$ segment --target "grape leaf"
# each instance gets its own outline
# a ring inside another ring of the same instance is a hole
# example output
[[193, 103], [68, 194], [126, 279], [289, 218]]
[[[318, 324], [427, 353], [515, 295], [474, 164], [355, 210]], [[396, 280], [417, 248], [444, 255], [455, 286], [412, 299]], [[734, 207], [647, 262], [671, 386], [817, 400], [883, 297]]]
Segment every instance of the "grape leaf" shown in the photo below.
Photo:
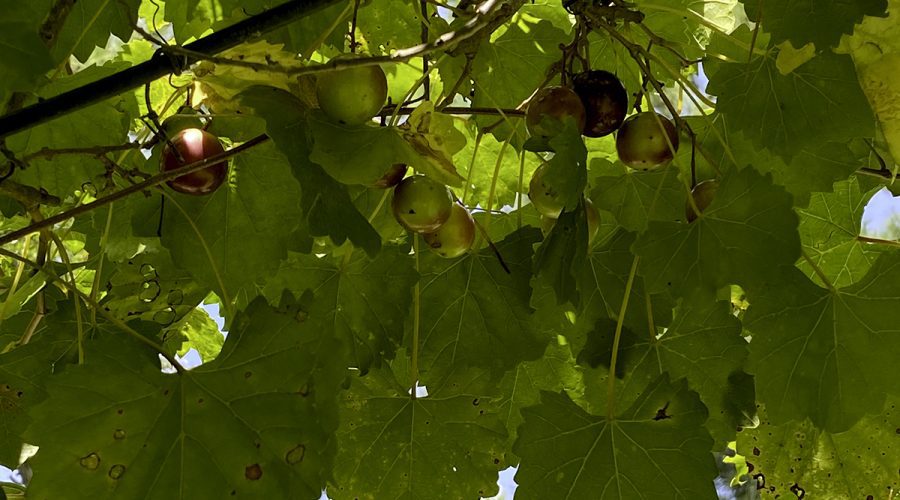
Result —
[[394, 50], [415, 45], [421, 43], [420, 28], [423, 22], [419, 14], [419, 5], [401, 0], [382, 0], [377, 2], [371, 2], [359, 8], [357, 20], [357, 25], [360, 32], [366, 40], [370, 49], [378, 49], [377, 52], [389, 53]]
[[[340, 362], [340, 345], [312, 321], [304, 322], [308, 298], [298, 304], [287, 297], [276, 310], [257, 299], [237, 318], [219, 358], [194, 370], [174, 375], [160, 373], [157, 356], [121, 334], [93, 340], [87, 346], [86, 363], [56, 377], [47, 386], [50, 397], [30, 412], [33, 420], [26, 437], [41, 448], [31, 462], [40, 473], [29, 485], [29, 495], [55, 498], [69, 496], [108, 498], [143, 496], [189, 496], [195, 498], [223, 498], [232, 495], [310, 497], [317, 495], [329, 474], [334, 451], [329, 434], [335, 430], [336, 405], [333, 398], [346, 373]], [[64, 483], [54, 477], [67, 477]]]
[[[747, 419], [741, 412], [734, 414], [732, 387], [738, 380], [732, 373], [741, 369], [748, 354], [747, 343], [741, 336], [741, 324], [731, 313], [731, 305], [705, 296], [696, 296], [683, 299], [672, 323], [660, 337], [652, 337], [642, 332], [622, 330], [615, 376], [626, 379], [618, 390], [623, 394], [640, 394], [646, 385], [663, 373], [675, 378], [685, 377], [692, 389], [697, 391], [711, 415], [706, 425], [712, 435], [723, 445], [733, 438], [735, 428]], [[589, 333], [585, 347], [577, 358], [588, 360], [593, 368], [599, 365], [608, 366], [612, 350], [614, 329], [601, 328]], [[742, 409], [752, 415], [755, 408], [751, 407]]]
[[397, 379], [394, 373], [382, 369], [354, 379], [349, 390], [342, 399], [338, 436], [340, 444], [335, 469], [337, 487], [328, 489], [329, 496], [336, 499], [416, 498], [463, 498], [492, 496], [497, 491], [496, 474], [503, 466], [505, 433], [495, 402], [487, 392], [480, 370], [462, 371], [434, 384], [427, 382], [428, 396], [414, 399], [410, 397], [407, 383]]
[[131, 37], [134, 23], [138, 18], [138, 11], [140, 4], [140, 0], [122, 0], [112, 2], [108, 0], [80, 0], [77, 8], [72, 8], [51, 50], [54, 60], [59, 61], [65, 60], [70, 54], [82, 61], [86, 61], [96, 47], [106, 47], [109, 36], [114, 35], [123, 40], [127, 40]]
[[[50, 328], [36, 335], [33, 341], [17, 348], [13, 351], [0, 354], [0, 463], [13, 469], [18, 466], [24, 432], [31, 421], [28, 411], [47, 397], [44, 383], [57, 366], [60, 371], [66, 362], [71, 361], [75, 345], [75, 332], [65, 327], [58, 321], [61, 315], [50, 315], [44, 319], [44, 325]], [[10, 321], [5, 321], [3, 326], [9, 329]], [[29, 322], [33, 314], [30, 312], [22, 314], [27, 314]]]
[[703, 426], [708, 412], [695, 393], [688, 390], [685, 381], [670, 382], [668, 376], [662, 375], [648, 385], [640, 398], [614, 418], [591, 415], [575, 404], [565, 394], [541, 392], [541, 405], [523, 408], [524, 423], [519, 427], [519, 436], [512, 450], [523, 459], [516, 476], [518, 498], [596, 498], [600, 499], [717, 498], [712, 482], [717, 472], [711, 454], [712, 440]]
[[320, 113], [311, 113], [308, 124], [313, 143], [309, 159], [318, 164], [332, 177], [341, 183], [371, 185], [376, 181], [395, 163], [410, 163], [409, 159], [415, 154], [404, 141], [396, 127], [360, 126], [351, 126], [336, 124]]
[[757, 485], [776, 495], [788, 496], [788, 492], [800, 497], [825, 495], [836, 500], [846, 500], [872, 497], [876, 498], [885, 491], [895, 491], [900, 487], [896, 467], [900, 460], [900, 447], [897, 443], [897, 430], [900, 426], [900, 417], [897, 407], [900, 402], [890, 397], [882, 412], [876, 415], [866, 416], [846, 432], [834, 434], [819, 430], [810, 420], [795, 421], [779, 425], [771, 425], [763, 411], [759, 427], [743, 429], [738, 435], [737, 451], [745, 455], [748, 465], [752, 467], [751, 475]]
[[567, 42], [564, 32], [547, 21], [529, 22], [523, 17], [519, 17], [516, 21], [508, 26], [498, 37], [496, 32], [489, 40], [485, 40], [481, 45], [474, 60], [472, 76], [475, 81], [475, 94], [472, 105], [502, 108], [514, 108], [530, 96], [544, 78], [549, 66], [559, 59], [557, 44]]
[[277, 301], [284, 289], [299, 293], [306, 289], [315, 290], [320, 299], [311, 313], [329, 323], [331, 332], [350, 348], [353, 363], [364, 375], [371, 366], [380, 366], [382, 358], [392, 358], [395, 345], [401, 342], [403, 331], [403, 324], [412, 302], [412, 288], [418, 278], [408, 255], [408, 250], [397, 246], [387, 246], [373, 259], [360, 252], [355, 252], [352, 257], [320, 258], [312, 255], [292, 254], [281, 266], [273, 278], [268, 280], [264, 293], [272, 301]]
[[3, 49], [4, 56], [0, 63], [0, 74], [5, 75], [0, 84], [0, 98], [8, 91], [22, 91], [32, 88], [38, 77], [52, 68], [53, 63], [48, 50], [30, 22], [24, 21], [17, 17], [0, 20], [0, 45]]
[[175, 266], [169, 253], [163, 249], [159, 252], [137, 254], [126, 262], [121, 263], [117, 266], [112, 262], [108, 262], [108, 268], [112, 269], [107, 278], [99, 283], [107, 292], [100, 302], [103, 307], [118, 318], [126, 321], [136, 318], [166, 326], [170, 326], [194, 309], [209, 293], [210, 288], [199, 285], [188, 271]]
[[419, 364], [423, 367], [440, 372], [461, 364], [489, 369], [497, 377], [520, 362], [539, 358], [546, 343], [534, 330], [528, 320], [531, 310], [529, 305], [531, 272], [532, 246], [540, 237], [539, 230], [527, 227], [513, 233], [496, 245], [511, 273], [506, 273], [493, 252], [487, 248], [454, 260], [447, 260], [429, 252], [420, 255], [421, 293], [421, 314]]
[[249, 289], [257, 278], [277, 269], [278, 263], [286, 257], [290, 229], [297, 227], [301, 220], [299, 207], [300, 189], [292, 175], [287, 161], [272, 144], [262, 144], [232, 159], [229, 174], [231, 180], [211, 195], [203, 197], [191, 197], [176, 194], [166, 198], [161, 240], [178, 266], [188, 270], [201, 283], [219, 293], [227, 292], [226, 296], [234, 297], [239, 291]]
[[587, 257], [589, 234], [584, 203], [577, 205], [576, 210], [562, 212], [537, 250], [535, 258], [535, 273], [538, 278], [552, 284], [558, 303], [569, 302], [577, 307], [581, 305], [579, 292], [580, 282], [584, 276], [580, 271], [584, 268]]
[[499, 386], [504, 396], [497, 403], [512, 442], [516, 437], [517, 428], [523, 421], [521, 408], [539, 404], [541, 391], [557, 392], [564, 390], [571, 395], [578, 395], [583, 391], [584, 383], [580, 369], [576, 364], [569, 347], [561, 336], [556, 342], [551, 341], [542, 357], [536, 360], [520, 363], [517, 367], [506, 374]]
[[183, 356], [191, 349], [195, 349], [204, 363], [214, 360], [221, 351], [225, 338], [214, 321], [204, 309], [198, 307], [192, 310], [169, 330], [175, 330], [178, 338], [183, 340], [175, 351], [179, 356]]
[[678, 179], [676, 168], [666, 168], [661, 171], [651, 172], [622, 171], [618, 176], [598, 176], [593, 183], [594, 187], [591, 193], [591, 198], [599, 208], [612, 212], [621, 226], [630, 231], [643, 232], [651, 220], [662, 221], [677, 221], [684, 220], [685, 213], [686, 189]]
[[790, 420], [808, 418], [817, 426], [829, 432], [841, 432], [850, 428], [866, 414], [875, 413], [883, 407], [886, 393], [897, 393], [897, 388], [892, 379], [884, 376], [900, 355], [900, 323], [893, 306], [900, 297], [900, 254], [885, 254], [878, 259], [864, 279], [851, 286], [835, 290], [826, 290], [814, 284], [797, 269], [784, 266], [781, 279], [774, 280], [750, 298], [751, 305], [745, 318], [745, 327], [754, 334], [750, 346], [750, 372], [757, 376], [757, 392], [773, 423], [779, 425]]
[[[487, 207], [489, 199], [493, 207], [516, 206], [518, 194], [527, 192], [530, 177], [542, 162], [540, 156], [529, 154], [518, 154], [509, 142], [500, 142], [492, 134], [478, 134], [478, 128], [474, 123], [458, 121], [455, 126], [467, 137], [466, 146], [453, 156], [453, 160], [459, 167], [468, 182], [468, 187], [464, 200], [468, 205]], [[520, 186], [520, 165], [523, 166]], [[494, 195], [490, 196], [492, 184]], [[495, 175], [497, 180], [493, 182]]]
[[697, 220], [690, 224], [651, 221], [646, 232], [635, 241], [634, 250], [641, 258], [640, 272], [652, 294], [668, 290], [678, 293], [696, 287], [704, 287], [712, 291], [726, 284], [737, 282], [746, 288], [777, 272], [777, 266], [793, 264], [799, 256], [799, 238], [797, 234], [797, 217], [791, 208], [792, 198], [781, 188], [773, 185], [770, 176], [762, 176], [752, 169], [730, 170], [722, 177], [716, 196], [711, 204]]
[[587, 150], [573, 121], [567, 120], [563, 131], [548, 141], [554, 153], [547, 163], [546, 173], [543, 177], [543, 182], [549, 190], [555, 193], [555, 198], [568, 210], [574, 210], [580, 202], [587, 183]]
[[[863, 278], [878, 256], [878, 249], [871, 248], [873, 245], [860, 241], [860, 226], [865, 206], [878, 187], [866, 193], [861, 193], [858, 181], [853, 177], [846, 181], [834, 184], [834, 194], [817, 193], [813, 195], [808, 208], [799, 210], [800, 220], [799, 229], [803, 246], [807, 254], [835, 287], [849, 286]], [[807, 261], [802, 261], [797, 266], [820, 286], [826, 286]]]
[[310, 151], [306, 139], [306, 107], [295, 97], [280, 89], [257, 86], [247, 90], [240, 95], [240, 100], [254, 109], [256, 113], [266, 119], [268, 133], [290, 163], [293, 175], [298, 179], [306, 194], [301, 203], [312, 236], [329, 236], [335, 244], [340, 245], [349, 238], [353, 244], [362, 248], [370, 255], [376, 254], [382, 244], [378, 234], [363, 216], [355, 209], [346, 188], [331, 177], [318, 165], [309, 160]]
[[749, 19], [754, 22], [760, 22], [763, 28], [771, 34], [775, 43], [790, 40], [797, 48], [812, 42], [820, 50], [836, 46], [844, 34], [852, 34], [854, 25], [863, 21], [864, 16], [886, 17], [887, 0], [859, 0], [851, 2], [837, 2], [817, 0], [795, 0], [780, 2], [764, 2], [764, 0], [741, 0]]
[[[766, 150], [756, 147], [741, 133], [730, 132], [729, 121], [725, 116], [717, 113], [712, 116], [711, 121], [687, 119], [698, 137], [698, 143], [718, 165], [728, 165], [731, 161], [723, 146], [723, 142], [727, 144], [732, 155], [741, 162], [749, 164], [761, 173], [772, 175], [775, 183], [782, 186], [793, 195], [796, 208], [808, 206], [811, 194], [819, 192], [833, 192], [833, 183], [845, 180], [860, 168], [860, 157], [847, 143], [831, 142], [812, 148], [798, 149], [795, 154], [789, 161]], [[698, 177], [715, 176], [715, 168], [703, 166], [705, 157], [698, 155], [697, 162]], [[684, 165], [689, 161], [690, 148], [682, 148], [679, 154]], [[704, 170], [709, 171], [702, 175]]]
[[[774, 58], [768, 55], [755, 57], [749, 63], [710, 61], [704, 66], [710, 79], [707, 91], [717, 97], [717, 110], [727, 117], [733, 129], [743, 132], [758, 147], [764, 147], [789, 160], [799, 148], [813, 149], [828, 142], [874, 136], [874, 117], [862, 91], [850, 57], [825, 51], [787, 75], [782, 75], [776, 67]], [[831, 116], [841, 116], [838, 121]]]
[[852, 37], [846, 38], [847, 44], [841, 47], [851, 54], [857, 69], [862, 87], [874, 112], [878, 119], [890, 152], [895, 159], [900, 157], [900, 114], [897, 110], [896, 103], [900, 94], [900, 88], [895, 77], [900, 67], [900, 27], [897, 0], [890, 0], [888, 9], [891, 14], [886, 18], [867, 17], [861, 24], [856, 26]]

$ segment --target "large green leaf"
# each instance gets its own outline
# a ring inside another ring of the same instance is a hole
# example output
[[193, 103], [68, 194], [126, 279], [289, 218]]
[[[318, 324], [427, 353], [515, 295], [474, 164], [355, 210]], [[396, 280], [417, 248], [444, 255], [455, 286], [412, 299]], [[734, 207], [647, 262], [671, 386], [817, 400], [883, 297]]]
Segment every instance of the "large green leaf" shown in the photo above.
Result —
[[421, 293], [421, 307], [420, 330], [421, 348], [419, 356], [421, 366], [439, 373], [458, 365], [470, 365], [492, 370], [497, 377], [520, 362], [540, 357], [546, 343], [532, 327], [529, 318], [532, 311], [529, 307], [532, 249], [540, 234], [537, 229], [527, 227], [513, 233], [496, 245], [511, 273], [506, 272], [491, 249], [487, 248], [454, 260], [444, 259], [430, 252], [420, 255]]
[[[32, 342], [8, 353], [0, 354], [0, 463], [12, 469], [18, 467], [21, 448], [24, 442], [24, 433], [31, 421], [29, 413], [31, 408], [47, 398], [45, 382], [56, 370], [62, 371], [66, 363], [71, 362], [75, 352], [75, 331], [60, 322], [62, 315], [52, 315], [44, 320], [49, 329], [38, 333]], [[30, 322], [33, 312], [24, 313]], [[6, 321], [3, 326], [8, 328], [11, 321]]]
[[[616, 175], [605, 175], [597, 177], [594, 181], [594, 188], [591, 193], [591, 197], [597, 207], [612, 212], [616, 217], [616, 221], [627, 230], [640, 232], [644, 231], [651, 220], [660, 221], [673, 221], [684, 220], [685, 214], [686, 188], [679, 182], [676, 168], [669, 168], [656, 172], [625, 171], [623, 167]], [[602, 160], [595, 160], [591, 163], [598, 163]]]
[[715, 198], [702, 215], [694, 223], [664, 222], [653, 221], [635, 243], [634, 250], [642, 258], [640, 272], [652, 293], [670, 290], [680, 293], [693, 287], [704, 287], [711, 291], [732, 282], [737, 282], [746, 287], [755, 284], [766, 276], [777, 274], [779, 265], [793, 264], [799, 256], [799, 239], [797, 233], [797, 217], [791, 208], [792, 198], [781, 188], [773, 185], [770, 176], [763, 176], [751, 169], [730, 170], [723, 176]]
[[351, 256], [331, 258], [292, 253], [266, 285], [265, 294], [272, 301], [276, 303], [285, 289], [298, 293], [306, 289], [315, 290], [320, 299], [311, 313], [328, 323], [331, 332], [350, 348], [352, 362], [362, 373], [366, 373], [372, 365], [379, 366], [383, 358], [392, 358], [395, 347], [402, 339], [404, 322], [412, 301], [412, 288], [418, 278], [406, 249], [394, 246], [386, 247], [373, 260], [360, 251]]
[[475, 81], [475, 94], [472, 105], [503, 108], [514, 108], [531, 95], [544, 78], [549, 66], [561, 58], [556, 48], [559, 43], [566, 42], [564, 32], [546, 21], [530, 22], [521, 16], [516, 22], [510, 24], [501, 34], [483, 42], [475, 58], [472, 75]]
[[83, 62], [89, 57], [96, 47], [105, 47], [111, 34], [123, 40], [128, 40], [131, 36], [135, 20], [137, 20], [140, 0], [80, 0], [76, 8], [71, 8], [65, 23], [60, 31], [52, 52], [55, 61], [64, 61], [69, 55], [73, 55]]
[[665, 374], [649, 384], [639, 399], [614, 417], [593, 416], [572, 402], [567, 395], [542, 391], [541, 404], [523, 409], [524, 422], [519, 429], [519, 437], [512, 449], [523, 459], [515, 478], [519, 486], [516, 492], [517, 498], [596, 498], [600, 499], [717, 498], [712, 481], [717, 472], [710, 450], [713, 442], [703, 425], [708, 412], [695, 393], [688, 390], [685, 381], [671, 382]]
[[817, 147], [831, 141], [841, 141], [861, 137], [871, 137], [874, 133], [874, 117], [860, 86], [851, 57], [823, 52], [787, 75], [781, 74], [776, 66], [774, 57], [767, 55], [754, 57], [750, 62], [726, 62], [711, 60], [704, 66], [710, 78], [708, 92], [717, 96], [717, 110], [727, 117], [731, 126], [749, 137], [755, 146], [767, 148], [782, 157], [791, 158], [800, 149]]
[[264, 144], [231, 159], [229, 182], [209, 196], [196, 197], [174, 194], [167, 198], [162, 229], [162, 242], [171, 252], [173, 261], [179, 266], [190, 271], [200, 283], [221, 294], [223, 285], [231, 299], [240, 292], [249, 290], [256, 279], [277, 269], [279, 262], [286, 258], [291, 230], [301, 224], [300, 188], [290, 171], [290, 166], [281, 153], [271, 144]]
[[782, 278], [772, 282], [751, 298], [751, 306], [747, 313], [746, 326], [754, 335], [750, 346], [750, 372], [757, 376], [757, 393], [766, 406], [772, 422], [777, 425], [793, 420], [808, 418], [817, 426], [830, 432], [841, 432], [850, 428], [865, 415], [881, 411], [887, 393], [897, 393], [898, 387], [888, 375], [900, 353], [900, 322], [895, 305], [900, 298], [900, 255], [894, 253], [881, 256], [862, 280], [846, 288], [826, 290], [816, 285], [795, 268], [781, 268]]
[[0, 72], [5, 76], [0, 83], [0, 96], [3, 96], [5, 91], [22, 91], [30, 88], [40, 75], [51, 69], [53, 63], [48, 50], [31, 24], [20, 19], [13, 18], [0, 20], [0, 46], [3, 50], [4, 56], [0, 61]]
[[836, 500], [846, 500], [873, 497], [900, 488], [896, 464], [900, 463], [900, 447], [897, 443], [897, 430], [900, 426], [900, 415], [897, 408], [899, 401], [890, 397], [883, 410], [875, 415], [866, 416], [846, 432], [833, 434], [819, 429], [809, 420], [796, 421], [773, 426], [762, 412], [758, 427], [744, 429], [738, 434], [737, 451], [746, 456], [748, 466], [752, 466], [751, 475], [757, 486], [763, 487], [774, 495], [787, 496], [792, 493], [799, 497], [817, 497], [823, 495]]
[[[860, 228], [865, 205], [878, 188], [874, 189], [867, 193], [862, 192], [855, 177], [847, 181], [835, 183], [833, 194], [816, 193], [812, 197], [809, 207], [798, 211], [800, 218], [799, 230], [804, 249], [812, 261], [834, 286], [841, 287], [853, 284], [863, 278], [878, 256], [878, 249], [873, 249], [871, 245], [860, 240]], [[820, 285], [824, 284], [808, 262], [802, 261], [797, 265]]]
[[369, 375], [355, 379], [341, 402], [341, 426], [337, 433], [340, 445], [335, 467], [336, 488], [328, 488], [329, 496], [336, 499], [372, 499], [469, 498], [490, 496], [497, 492], [496, 472], [503, 468], [506, 433], [495, 402], [486, 388], [480, 370], [462, 371], [434, 384], [427, 382], [428, 396], [410, 398], [408, 380], [397, 380], [406, 374], [374, 369]]
[[312, 236], [328, 236], [338, 245], [349, 239], [355, 245], [365, 249], [371, 255], [377, 254], [381, 243], [379, 235], [355, 208], [345, 186], [341, 185], [318, 165], [310, 161], [310, 149], [307, 143], [306, 116], [308, 110], [302, 102], [288, 92], [275, 88], [257, 86], [249, 89], [241, 94], [240, 99], [267, 121], [267, 129], [270, 136], [290, 163], [291, 171], [305, 191], [301, 206]]
[[851, 2], [837, 2], [818, 0], [795, 0], [780, 2], [764, 2], [764, 0], [741, 0], [751, 21], [759, 22], [765, 30], [772, 34], [775, 42], [790, 40], [797, 48], [811, 42], [819, 49], [826, 49], [837, 45], [842, 35], [852, 34], [854, 25], [861, 22], [864, 16], [874, 16], [885, 17], [888, 4], [887, 0], [859, 0]]
[[[640, 394], [646, 385], [664, 372], [675, 378], [685, 377], [692, 389], [698, 392], [701, 399], [711, 412], [706, 426], [722, 445], [732, 439], [736, 428], [748, 418], [739, 411], [752, 413], [756, 408], [735, 408], [740, 399], [732, 392], [737, 388], [746, 391], [746, 387], [735, 387], [741, 380], [741, 376], [733, 373], [741, 370], [748, 353], [747, 343], [741, 335], [741, 324], [731, 313], [731, 305], [705, 296], [688, 297], [682, 302], [672, 323], [660, 337], [652, 336], [642, 331], [623, 330], [619, 348], [616, 375], [626, 378], [620, 390], [626, 394]], [[587, 343], [578, 357], [594, 366], [603, 365], [608, 367], [613, 345], [613, 329], [599, 328], [589, 334]]]
[[330, 474], [334, 449], [331, 434], [336, 428], [335, 395], [347, 371], [341, 365], [340, 344], [313, 322], [305, 322], [308, 303], [298, 304], [288, 296], [276, 310], [258, 298], [235, 323], [219, 358], [194, 370], [177, 374], [161, 374], [156, 354], [119, 334], [89, 342], [86, 365], [71, 368], [47, 385], [50, 397], [31, 411], [33, 421], [26, 436], [41, 449], [31, 463], [38, 472], [29, 486], [29, 495], [54, 498], [65, 497], [115, 498], [141, 496], [209, 498], [235, 495], [257, 497], [315, 497]]

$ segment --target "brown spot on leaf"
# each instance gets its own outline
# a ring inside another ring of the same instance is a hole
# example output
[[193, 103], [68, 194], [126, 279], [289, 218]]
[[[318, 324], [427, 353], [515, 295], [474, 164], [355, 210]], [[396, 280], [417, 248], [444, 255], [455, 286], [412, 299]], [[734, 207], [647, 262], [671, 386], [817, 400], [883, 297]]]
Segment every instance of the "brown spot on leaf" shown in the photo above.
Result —
[[754, 456], [760, 456], [761, 452], [758, 447], [754, 447], [752, 452]]
[[262, 469], [259, 464], [253, 464], [246, 467], [245, 470], [245, 477], [249, 480], [254, 481], [260, 479], [263, 473]]

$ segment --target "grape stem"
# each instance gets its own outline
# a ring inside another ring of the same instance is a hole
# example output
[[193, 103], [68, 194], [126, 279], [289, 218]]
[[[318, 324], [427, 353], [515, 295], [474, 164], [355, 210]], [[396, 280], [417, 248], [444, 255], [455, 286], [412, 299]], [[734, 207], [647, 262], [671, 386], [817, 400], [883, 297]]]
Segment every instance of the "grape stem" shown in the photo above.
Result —
[[617, 320], [609, 367], [608, 380], [607, 403], [607, 419], [610, 421], [614, 420], [615, 414], [615, 377], [618, 352], [624, 320], [636, 273], [640, 260], [640, 256], [635, 256], [628, 277], [625, 288], [621, 306]]

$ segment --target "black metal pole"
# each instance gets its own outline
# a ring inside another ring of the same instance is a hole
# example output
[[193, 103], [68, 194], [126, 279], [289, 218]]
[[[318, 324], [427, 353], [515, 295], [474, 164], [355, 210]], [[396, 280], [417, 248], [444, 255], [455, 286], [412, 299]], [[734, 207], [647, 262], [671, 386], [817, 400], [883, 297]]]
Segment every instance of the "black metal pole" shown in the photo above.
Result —
[[[58, 95], [0, 117], [0, 139], [16, 133], [145, 84], [182, 68], [177, 58], [190, 65], [197, 60], [180, 56], [175, 59], [158, 51], [150, 60], [110, 76]], [[204, 37], [185, 46], [187, 50], [208, 55], [213, 55], [274, 30], [341, 0], [292, 0]]]

